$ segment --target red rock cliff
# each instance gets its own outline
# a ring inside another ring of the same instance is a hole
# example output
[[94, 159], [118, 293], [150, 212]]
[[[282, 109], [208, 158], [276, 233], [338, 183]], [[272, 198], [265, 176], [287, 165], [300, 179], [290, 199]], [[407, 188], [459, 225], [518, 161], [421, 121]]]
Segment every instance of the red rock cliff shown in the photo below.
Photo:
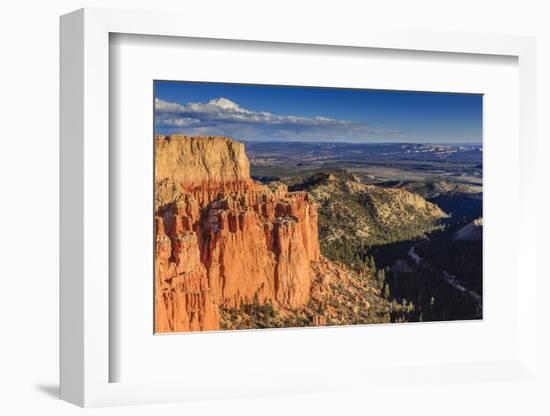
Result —
[[290, 193], [285, 186], [269, 187], [256, 183], [250, 178], [248, 161], [243, 144], [224, 137], [156, 136], [155, 141], [155, 192], [156, 196], [155, 231], [156, 244], [155, 253], [156, 332], [175, 332], [220, 329], [219, 306], [239, 307], [241, 303], [268, 302], [283, 308], [295, 308], [305, 305], [309, 301], [311, 285], [310, 263], [320, 258], [317, 230], [317, 212], [307, 193]]

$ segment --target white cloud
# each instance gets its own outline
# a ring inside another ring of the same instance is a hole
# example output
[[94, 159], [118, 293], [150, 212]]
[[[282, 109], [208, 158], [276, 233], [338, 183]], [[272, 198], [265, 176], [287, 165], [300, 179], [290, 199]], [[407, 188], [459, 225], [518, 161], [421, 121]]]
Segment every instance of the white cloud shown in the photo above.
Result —
[[159, 123], [161, 123], [166, 126], [180, 127], [196, 125], [200, 123], [199, 119], [190, 118], [186, 117], [164, 117], [160, 119], [159, 118]]
[[175, 103], [171, 103], [157, 98], [155, 98], [155, 109], [156, 111], [165, 112], [176, 112], [182, 108], [182, 107], [184, 107], [179, 104]]
[[340, 120], [322, 116], [309, 117], [290, 115], [278, 115], [263, 111], [254, 111], [243, 108], [238, 104], [224, 97], [219, 97], [204, 103], [194, 102], [183, 104], [169, 102], [156, 98], [155, 103], [156, 126], [159, 131], [165, 131], [194, 134], [199, 131], [214, 131], [218, 134], [228, 135], [238, 139], [251, 140], [265, 139], [294, 140], [312, 139], [319, 140], [355, 140], [365, 138], [374, 134], [383, 136], [384, 130], [370, 128], [367, 124], [348, 120]]

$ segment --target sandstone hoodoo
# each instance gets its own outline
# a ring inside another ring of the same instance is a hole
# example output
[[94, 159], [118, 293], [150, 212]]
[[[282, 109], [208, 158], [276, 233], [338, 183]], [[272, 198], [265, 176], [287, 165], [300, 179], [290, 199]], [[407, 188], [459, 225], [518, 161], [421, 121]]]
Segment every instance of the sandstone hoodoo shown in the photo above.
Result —
[[318, 240], [317, 209], [306, 192], [289, 192], [285, 185], [269, 186], [256, 183], [250, 177], [248, 160], [242, 143], [223, 137], [156, 136], [155, 140], [155, 238], [156, 332], [175, 332], [220, 329], [220, 310], [236, 308], [250, 304], [267, 305], [285, 310], [303, 307], [310, 301], [312, 286], [312, 265], [321, 260]]

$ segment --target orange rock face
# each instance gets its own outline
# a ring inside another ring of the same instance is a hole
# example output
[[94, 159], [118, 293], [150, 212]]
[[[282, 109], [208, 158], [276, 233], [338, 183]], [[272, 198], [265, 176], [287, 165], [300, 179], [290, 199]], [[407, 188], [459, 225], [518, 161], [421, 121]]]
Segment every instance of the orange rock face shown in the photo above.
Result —
[[305, 305], [309, 301], [311, 288], [310, 263], [320, 260], [316, 207], [305, 192], [290, 193], [285, 186], [269, 187], [254, 182], [249, 176], [249, 163], [242, 144], [224, 137], [157, 136], [155, 140], [156, 192], [155, 235], [155, 312], [156, 332], [176, 332], [220, 329], [219, 306], [238, 307], [242, 304], [271, 302], [275, 307], [294, 308]]

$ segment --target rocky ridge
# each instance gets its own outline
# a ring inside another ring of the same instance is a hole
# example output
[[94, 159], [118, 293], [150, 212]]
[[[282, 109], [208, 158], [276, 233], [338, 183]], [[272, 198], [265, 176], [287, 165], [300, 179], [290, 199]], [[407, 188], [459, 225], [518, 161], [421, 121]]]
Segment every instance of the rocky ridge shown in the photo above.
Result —
[[463, 227], [456, 231], [453, 235], [453, 240], [472, 241], [479, 241], [482, 239], [483, 227], [483, 221], [482, 217], [472, 221]]
[[439, 220], [448, 216], [438, 206], [428, 201], [418, 194], [397, 188], [386, 188], [364, 183], [354, 174], [341, 170], [318, 173], [297, 183], [290, 183], [290, 189], [298, 191], [307, 191], [313, 200], [318, 204], [321, 236], [324, 242], [347, 240], [365, 245], [382, 244], [418, 237], [436, 227]]
[[460, 183], [455, 183], [442, 180], [438, 181], [415, 182], [397, 181], [382, 183], [381, 185], [388, 188], [392, 188], [403, 189], [419, 195], [428, 200], [445, 195], [463, 195], [474, 196], [481, 192], [481, 185], [468, 185]]

